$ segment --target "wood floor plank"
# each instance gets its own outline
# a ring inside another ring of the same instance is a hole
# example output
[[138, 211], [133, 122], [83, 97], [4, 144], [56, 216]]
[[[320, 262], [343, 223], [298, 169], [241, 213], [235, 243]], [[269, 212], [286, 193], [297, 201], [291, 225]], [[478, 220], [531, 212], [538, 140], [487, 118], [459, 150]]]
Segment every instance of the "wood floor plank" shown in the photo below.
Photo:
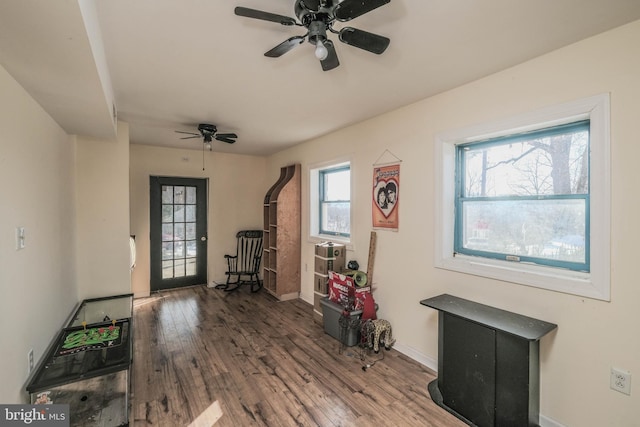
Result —
[[[323, 427], [364, 426], [411, 426], [458, 427], [466, 425], [432, 402], [426, 389], [427, 383], [435, 379], [432, 371], [394, 350], [381, 350], [381, 354], [367, 354], [365, 362], [358, 346], [341, 348], [339, 342], [324, 332], [323, 327], [313, 320], [312, 306], [301, 300], [279, 302], [264, 291], [253, 293], [244, 288], [231, 293], [202, 286], [198, 286], [157, 293], [134, 302], [134, 344], [131, 417], [134, 426], [188, 426], [193, 422], [215, 422], [215, 427], [240, 426], [319, 426]], [[362, 365], [378, 359], [385, 356], [364, 372]]]

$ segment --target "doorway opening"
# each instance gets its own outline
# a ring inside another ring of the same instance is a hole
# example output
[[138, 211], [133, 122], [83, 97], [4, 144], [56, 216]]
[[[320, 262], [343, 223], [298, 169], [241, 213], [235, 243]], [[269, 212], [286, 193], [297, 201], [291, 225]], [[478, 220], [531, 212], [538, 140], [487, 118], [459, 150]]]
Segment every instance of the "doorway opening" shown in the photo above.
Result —
[[150, 176], [150, 288], [152, 292], [168, 289], [203, 284], [207, 284], [207, 199], [208, 179]]

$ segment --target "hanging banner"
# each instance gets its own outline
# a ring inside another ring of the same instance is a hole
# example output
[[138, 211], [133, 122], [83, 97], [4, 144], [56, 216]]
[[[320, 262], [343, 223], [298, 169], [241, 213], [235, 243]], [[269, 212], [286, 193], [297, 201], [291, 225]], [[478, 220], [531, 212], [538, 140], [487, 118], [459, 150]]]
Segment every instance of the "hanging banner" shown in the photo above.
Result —
[[398, 229], [399, 211], [400, 163], [396, 164], [379, 166], [374, 165], [373, 174], [372, 207], [373, 228], [396, 230]]

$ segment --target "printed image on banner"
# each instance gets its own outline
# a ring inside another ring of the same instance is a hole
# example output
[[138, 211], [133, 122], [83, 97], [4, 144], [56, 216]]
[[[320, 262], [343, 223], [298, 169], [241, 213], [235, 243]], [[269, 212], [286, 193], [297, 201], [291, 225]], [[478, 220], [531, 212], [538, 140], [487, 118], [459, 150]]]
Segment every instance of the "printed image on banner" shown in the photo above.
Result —
[[19, 426], [50, 427], [69, 427], [69, 404], [53, 404], [41, 405], [19, 404], [0, 404], [0, 427]]
[[397, 230], [399, 219], [399, 201], [400, 179], [400, 164], [394, 164], [383, 166], [374, 166], [373, 175], [372, 202], [372, 213], [373, 227], [377, 229], [384, 229]]

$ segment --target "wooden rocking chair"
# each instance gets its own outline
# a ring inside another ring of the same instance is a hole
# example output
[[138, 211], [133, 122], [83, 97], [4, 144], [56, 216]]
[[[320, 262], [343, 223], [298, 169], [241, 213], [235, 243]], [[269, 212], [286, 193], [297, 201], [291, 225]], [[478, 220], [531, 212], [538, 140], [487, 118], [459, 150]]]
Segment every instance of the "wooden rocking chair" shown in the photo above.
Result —
[[226, 291], [233, 291], [238, 289], [241, 285], [246, 284], [250, 285], [251, 292], [258, 292], [263, 286], [259, 276], [263, 247], [263, 230], [241, 230], [236, 234], [237, 242], [236, 255], [230, 255], [228, 254], [224, 256], [228, 264], [227, 279], [225, 284], [216, 285], [216, 289], [223, 289]]

